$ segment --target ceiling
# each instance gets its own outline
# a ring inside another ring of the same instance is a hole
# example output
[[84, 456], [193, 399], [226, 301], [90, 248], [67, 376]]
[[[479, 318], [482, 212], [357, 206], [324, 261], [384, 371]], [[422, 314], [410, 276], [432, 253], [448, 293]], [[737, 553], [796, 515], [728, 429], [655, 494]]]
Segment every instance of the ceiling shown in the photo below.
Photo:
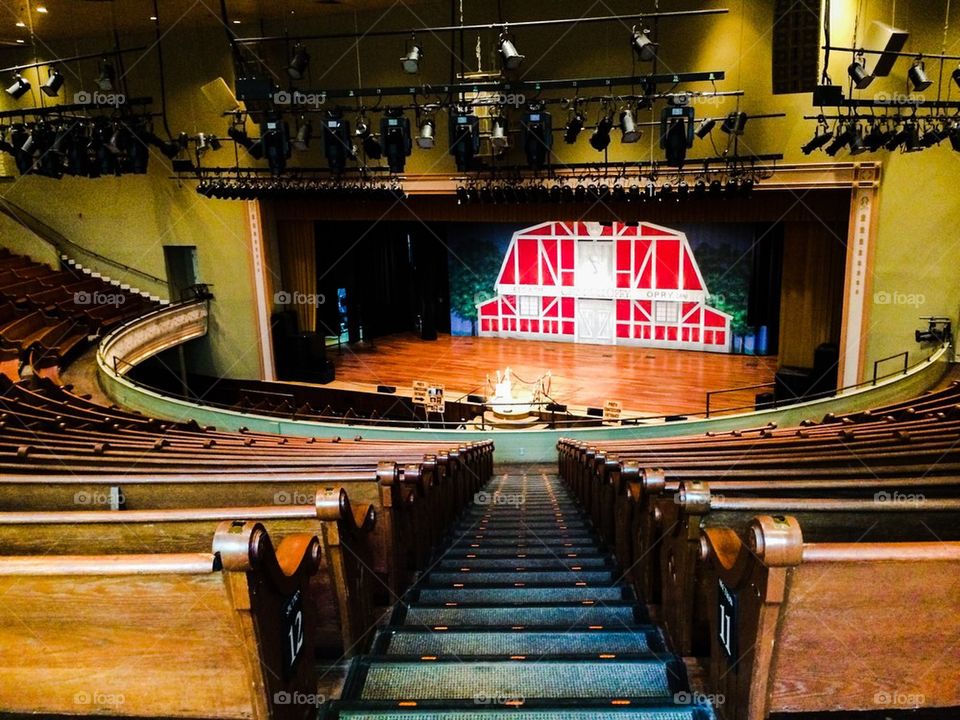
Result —
[[[0, 43], [8, 46], [31, 45], [31, 29], [41, 43], [96, 36], [112, 35], [114, 28], [119, 34], [153, 32], [154, 0], [35, 0], [31, 2], [18, 1], [0, 4]], [[329, 17], [339, 14], [369, 11], [401, 11], [405, 6], [435, 4], [436, 0], [225, 0], [230, 28], [240, 36], [282, 32], [286, 25], [294, 35], [298, 30], [290, 24], [306, 19]], [[215, 25], [221, 23], [220, 0], [156, 0], [160, 10], [159, 22], [162, 31], [176, 23], [203, 24]]]

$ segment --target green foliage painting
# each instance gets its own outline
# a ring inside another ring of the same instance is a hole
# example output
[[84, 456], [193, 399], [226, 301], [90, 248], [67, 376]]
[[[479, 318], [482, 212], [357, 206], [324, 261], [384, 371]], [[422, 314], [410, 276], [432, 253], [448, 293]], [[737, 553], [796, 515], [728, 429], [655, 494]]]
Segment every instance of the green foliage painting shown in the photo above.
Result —
[[456, 226], [464, 233], [450, 242], [449, 268], [450, 302], [452, 329], [455, 334], [477, 335], [477, 317], [476, 304], [495, 296], [495, 285], [505, 251], [512, 234], [512, 230], [500, 231], [505, 240], [499, 240], [489, 236], [489, 229], [482, 235], [469, 231], [469, 226]]

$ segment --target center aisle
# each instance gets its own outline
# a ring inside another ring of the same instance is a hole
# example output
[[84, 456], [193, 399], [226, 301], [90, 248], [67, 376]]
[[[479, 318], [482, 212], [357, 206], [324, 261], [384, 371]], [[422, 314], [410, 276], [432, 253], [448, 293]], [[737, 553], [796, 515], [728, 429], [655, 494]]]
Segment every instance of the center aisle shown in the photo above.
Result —
[[555, 475], [498, 475], [475, 498], [445, 550], [395, 610], [390, 625], [378, 632], [370, 655], [354, 659], [340, 701], [330, 705], [320, 717], [349, 719], [400, 718], [408, 720], [524, 717], [537, 718], [685, 720], [711, 720], [714, 716], [709, 706], [689, 703], [691, 695], [684, 662], [667, 650], [662, 632], [650, 622], [644, 606], [622, 580], [613, 558], [602, 549], [583, 513]]

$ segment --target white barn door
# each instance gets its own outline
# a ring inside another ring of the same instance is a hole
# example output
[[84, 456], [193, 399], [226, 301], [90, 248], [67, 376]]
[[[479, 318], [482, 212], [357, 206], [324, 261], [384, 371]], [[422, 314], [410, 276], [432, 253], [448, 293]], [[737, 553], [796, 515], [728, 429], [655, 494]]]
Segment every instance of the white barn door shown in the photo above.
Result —
[[578, 299], [576, 311], [577, 337], [577, 342], [599, 344], [614, 344], [614, 300]]

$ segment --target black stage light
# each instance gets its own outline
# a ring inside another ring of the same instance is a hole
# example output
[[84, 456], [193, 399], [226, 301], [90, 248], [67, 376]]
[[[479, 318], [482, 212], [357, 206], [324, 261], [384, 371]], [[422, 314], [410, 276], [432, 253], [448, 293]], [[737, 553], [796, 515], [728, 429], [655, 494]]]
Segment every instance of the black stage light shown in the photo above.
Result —
[[871, 127], [870, 132], [864, 137], [863, 142], [868, 151], [873, 152], [877, 152], [883, 148], [891, 141], [895, 134], [895, 131], [890, 129], [883, 129], [880, 123], [874, 123]]
[[627, 193], [627, 201], [631, 203], [635, 203], [641, 201], [641, 191], [639, 185], [632, 185], [629, 189]]
[[949, 137], [952, 149], [957, 152], [960, 152], [960, 122], [955, 122], [950, 126]]
[[291, 147], [289, 139], [289, 131], [287, 123], [278, 115], [270, 114], [266, 119], [261, 129], [261, 142], [271, 173], [275, 176], [282, 174], [286, 167], [287, 161], [291, 154]]
[[358, 118], [356, 127], [354, 134], [361, 142], [361, 146], [367, 158], [374, 160], [380, 159], [383, 154], [383, 148], [379, 140], [373, 133], [369, 123], [365, 116], [362, 113]]
[[381, 135], [389, 169], [393, 173], [400, 173], [404, 171], [406, 157], [412, 153], [412, 141], [409, 118], [403, 115], [402, 110], [398, 108], [392, 108], [387, 110], [381, 118]]
[[558, 203], [562, 201], [563, 195], [561, 187], [557, 185], [553, 185], [549, 191], [549, 198], [551, 202]]
[[905, 152], [916, 152], [923, 149], [919, 125], [915, 122], [910, 122], [905, 126], [906, 136], [904, 147]]
[[674, 167], [682, 167], [686, 157], [686, 150], [693, 146], [694, 132], [694, 108], [688, 105], [681, 106], [670, 106], [663, 108], [661, 113], [660, 132], [660, 147], [665, 150], [667, 163]]
[[30, 82], [19, 74], [14, 74], [14, 79], [11, 85], [6, 88], [6, 93], [15, 100], [19, 99], [30, 90], [31, 86]]
[[848, 125], [843, 131], [838, 133], [833, 137], [831, 142], [825, 148], [826, 154], [832, 157], [836, 156], [839, 151], [848, 144], [851, 138], [850, 129]]
[[693, 189], [694, 195], [703, 197], [707, 191], [707, 183], [705, 179], [700, 178], [695, 181]]
[[960, 66], [959, 66], [952, 71], [951, 77], [954, 83], [960, 88]]
[[620, 183], [616, 183], [613, 188], [612, 193], [612, 200], [615, 202], [624, 202], [626, 199], [626, 193], [624, 188]]
[[561, 191], [562, 195], [562, 201], [565, 203], [569, 203], [575, 201], [574, 193], [574, 189], [568, 185], [564, 185]]
[[713, 179], [709, 184], [709, 191], [711, 195], [718, 196], [722, 193], [723, 189], [723, 185], [719, 179]]
[[729, 178], [726, 182], [724, 188], [725, 192], [728, 197], [732, 197], [738, 195], [740, 190], [740, 184], [738, 179], [733, 178]]
[[291, 79], [298, 80], [303, 78], [309, 68], [310, 60], [310, 56], [305, 46], [297, 42], [287, 68], [287, 72]]
[[871, 84], [874, 78], [866, 71], [864, 62], [862, 57], [853, 61], [848, 67], [848, 74], [853, 82], [855, 88], [860, 90], [865, 89]]
[[613, 127], [613, 120], [609, 113], [605, 113], [600, 119], [596, 127], [589, 140], [591, 146], [597, 151], [602, 152], [609, 146], [610, 140], [610, 134]]
[[522, 135], [527, 162], [535, 170], [539, 170], [547, 164], [553, 143], [552, 122], [551, 114], [540, 107], [531, 105], [523, 116], [522, 125]]
[[913, 64], [908, 72], [908, 76], [915, 92], [920, 92], [930, 87], [933, 83], [928, 78], [925, 72], [925, 66], [922, 60], [918, 58]]
[[833, 138], [832, 134], [828, 132], [820, 132], [818, 128], [817, 134], [806, 144], [801, 149], [804, 155], [809, 155], [816, 150], [821, 149], [830, 142]]
[[583, 183], [578, 183], [575, 189], [574, 194], [574, 198], [576, 202], [583, 202], [586, 200], [587, 194], [586, 188], [581, 184]]
[[850, 154], [854, 156], [867, 152], [868, 148], [864, 144], [862, 131], [859, 125], [855, 123], [850, 123], [849, 132], [849, 140]]
[[468, 199], [466, 188], [461, 186], [456, 189], [456, 196], [458, 205], [464, 205], [467, 203]]
[[564, 142], [567, 144], [574, 144], [583, 128], [586, 120], [583, 114], [575, 110], [570, 112], [564, 133]]
[[649, 36], [649, 30], [645, 28], [634, 26], [631, 33], [631, 47], [640, 60], [646, 62], [652, 62], [656, 57], [657, 49], [658, 45], [651, 40]]
[[745, 197], [749, 197], [751, 195], [755, 185], [755, 180], [752, 178], [743, 178], [740, 183], [740, 192], [741, 196]]
[[[253, 158], [258, 160], [263, 158], [264, 154], [262, 141], [259, 139], [255, 141], [250, 138], [245, 130], [242, 126], [232, 125], [228, 130], [228, 136], [235, 142], [246, 150]], [[179, 152], [179, 146], [171, 144], [178, 149], [172, 154]], [[164, 154], [168, 154], [165, 149]], [[172, 158], [172, 155], [167, 156]]]
[[48, 71], [48, 77], [46, 82], [41, 86], [41, 90], [49, 97], [57, 97], [64, 83], [64, 79], [62, 75], [55, 67], [51, 66]]
[[449, 152], [455, 157], [458, 170], [462, 172], [470, 168], [479, 149], [480, 145], [479, 120], [476, 115], [468, 110], [454, 111], [450, 117], [450, 141]]
[[677, 187], [677, 191], [678, 199], [682, 199], [686, 198], [689, 194], [690, 188], [688, 183], [684, 180], [679, 180]]
[[729, 114], [721, 126], [721, 130], [727, 134], [742, 135], [748, 120], [748, 116], [745, 112], [739, 111], [734, 111]]
[[343, 118], [341, 112], [335, 110], [326, 112], [323, 128], [324, 151], [327, 162], [331, 170], [338, 174], [344, 170], [348, 159], [355, 159], [355, 149], [352, 142], [349, 122]]
[[665, 200], [669, 200], [673, 198], [673, 188], [671, 184], [667, 183], [661, 186], [659, 198], [661, 201]]

